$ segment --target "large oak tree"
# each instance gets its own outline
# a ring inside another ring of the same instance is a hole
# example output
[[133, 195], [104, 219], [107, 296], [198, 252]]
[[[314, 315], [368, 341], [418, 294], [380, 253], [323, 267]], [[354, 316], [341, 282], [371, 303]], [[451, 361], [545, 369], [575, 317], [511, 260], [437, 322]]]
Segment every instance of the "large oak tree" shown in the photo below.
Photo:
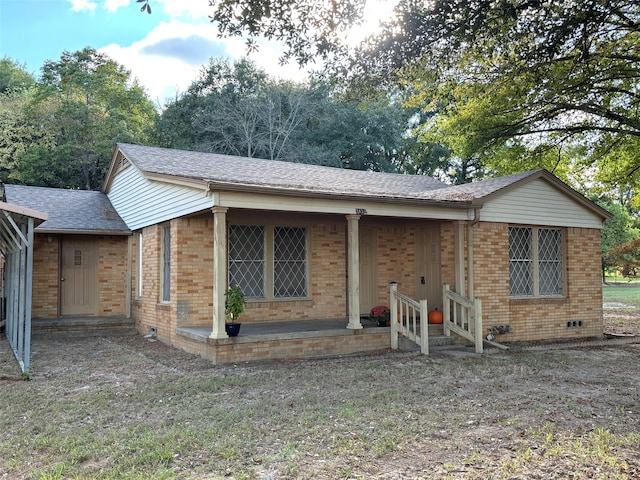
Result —
[[398, 0], [395, 16], [358, 48], [352, 49], [342, 41], [350, 26], [360, 20], [372, 3], [365, 0], [330, 1], [248, 0], [213, 0], [212, 17], [223, 35], [246, 35], [250, 48], [256, 48], [259, 36], [281, 40], [287, 48], [283, 59], [294, 58], [302, 64], [320, 56], [334, 73], [353, 86], [370, 89], [398, 82], [410, 85], [423, 101], [422, 108], [434, 115], [435, 127], [450, 143], [443, 146], [452, 150], [463, 162], [480, 163], [500, 152], [508, 157], [518, 153], [535, 164], [553, 168], [553, 157], [564, 157], [568, 148], [575, 152], [576, 146], [586, 146], [582, 157], [589, 166], [597, 164], [601, 180], [635, 182], [640, 166], [640, 83], [640, 4], [633, 0], [452, 0], [442, 1]]

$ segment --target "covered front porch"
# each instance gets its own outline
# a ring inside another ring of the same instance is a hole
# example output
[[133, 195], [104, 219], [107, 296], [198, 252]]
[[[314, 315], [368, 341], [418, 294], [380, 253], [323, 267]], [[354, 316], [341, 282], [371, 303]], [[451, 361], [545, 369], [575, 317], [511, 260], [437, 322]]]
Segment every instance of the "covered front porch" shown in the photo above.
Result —
[[[387, 350], [398, 346], [391, 328], [379, 327], [367, 318], [372, 307], [379, 305], [393, 306], [394, 301], [389, 289], [390, 284], [396, 284], [407, 299], [413, 299], [415, 312], [420, 310], [420, 300], [425, 300], [424, 314], [420, 315], [426, 322], [427, 312], [435, 307], [444, 312], [443, 283], [454, 282], [462, 293], [473, 274], [467, 272], [466, 242], [471, 238], [469, 221], [436, 219], [386, 218], [375, 216], [288, 213], [284, 214], [264, 213], [258, 218], [254, 212], [215, 207], [212, 213], [174, 220], [171, 225], [171, 245], [178, 245], [175, 280], [171, 282], [171, 300], [164, 305], [146, 305], [143, 297], [133, 300], [135, 316], [143, 320], [136, 325], [143, 334], [153, 333], [159, 340], [217, 363], [338, 356]], [[302, 240], [298, 243], [304, 265], [293, 278], [303, 287], [299, 298], [274, 298], [272, 258], [274, 234], [271, 225], [290, 224]], [[238, 337], [228, 337], [225, 328], [225, 289], [230, 284], [247, 284], [249, 293], [253, 285], [264, 286], [264, 299], [250, 295], [241, 318], [242, 328]], [[259, 269], [252, 258], [238, 258], [238, 245], [259, 245], [271, 245], [260, 257]], [[415, 344], [401, 342], [400, 349], [415, 349], [419, 339], [414, 332], [399, 330], [394, 334], [410, 338]], [[259, 272], [258, 277], [238, 275], [239, 265], [248, 271]], [[207, 257], [180, 255], [191, 251], [208, 253]], [[407, 318], [407, 304], [397, 310], [401, 317]], [[146, 244], [155, 242], [150, 232], [144, 231]], [[423, 353], [428, 354], [428, 341], [419, 344]], [[442, 327], [429, 336], [442, 336]], [[209, 288], [213, 296], [204, 295]]]
[[[366, 318], [361, 319], [362, 329], [346, 329], [347, 318], [334, 318], [332, 319], [296, 320], [273, 322], [260, 322], [242, 323], [241, 335], [232, 338], [218, 339], [211, 339], [211, 328], [203, 326], [186, 326], [176, 328], [175, 346], [191, 353], [195, 353], [216, 363], [227, 363], [300, 358], [318, 358], [388, 351], [391, 347], [391, 327], [381, 327]], [[450, 345], [454, 343], [452, 337], [443, 337], [443, 325], [429, 325], [429, 337], [431, 345]], [[398, 349], [419, 351], [417, 344], [401, 340]]]

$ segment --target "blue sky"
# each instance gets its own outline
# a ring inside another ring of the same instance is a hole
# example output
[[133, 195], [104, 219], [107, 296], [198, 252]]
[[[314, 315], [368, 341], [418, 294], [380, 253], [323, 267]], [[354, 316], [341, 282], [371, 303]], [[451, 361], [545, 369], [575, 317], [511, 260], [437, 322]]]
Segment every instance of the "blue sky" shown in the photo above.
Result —
[[[246, 54], [242, 38], [218, 39], [216, 27], [207, 19], [211, 11], [208, 0], [151, 0], [153, 14], [142, 13], [135, 0], [0, 0], [0, 57], [7, 56], [25, 66], [27, 70], [37, 76], [45, 60], [58, 61], [63, 51], [75, 52], [88, 45], [107, 55], [130, 70], [145, 88], [153, 101], [163, 104], [178, 92], [183, 92], [211, 57], [240, 58]], [[296, 65], [278, 66], [278, 58], [281, 52], [278, 45], [265, 42], [254, 60], [272, 75], [300, 80], [306, 76]]]

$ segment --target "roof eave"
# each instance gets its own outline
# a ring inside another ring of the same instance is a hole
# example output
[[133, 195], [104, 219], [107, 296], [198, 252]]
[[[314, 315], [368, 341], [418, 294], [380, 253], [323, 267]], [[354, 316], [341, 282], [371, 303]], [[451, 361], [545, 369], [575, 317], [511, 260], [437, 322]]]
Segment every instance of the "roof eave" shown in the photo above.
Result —
[[50, 228], [44, 228], [38, 227], [35, 229], [35, 233], [40, 234], [64, 234], [87, 235], [97, 235], [120, 236], [128, 236], [132, 234], [131, 230], [107, 230], [85, 229], [72, 229]]
[[277, 187], [269, 186], [232, 183], [228, 182], [208, 181], [208, 191], [213, 193], [213, 190], [235, 192], [276, 194], [295, 197], [352, 200], [365, 200], [383, 203], [390, 203], [410, 205], [426, 205], [439, 206], [449, 208], [454, 208], [467, 209], [473, 206], [471, 200], [449, 200], [409, 197], [381, 196], [351, 193], [352, 194], [339, 193], [321, 192], [310, 190]]

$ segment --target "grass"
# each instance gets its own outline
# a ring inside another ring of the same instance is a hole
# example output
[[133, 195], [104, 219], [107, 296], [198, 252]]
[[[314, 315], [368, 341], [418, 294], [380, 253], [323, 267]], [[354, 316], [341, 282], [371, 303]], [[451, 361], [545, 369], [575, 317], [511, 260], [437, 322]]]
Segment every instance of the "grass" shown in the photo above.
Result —
[[[213, 366], [197, 357], [134, 337], [34, 342], [31, 382], [0, 382], [0, 478], [29, 479], [281, 479], [426, 478], [476, 479], [495, 478], [628, 478], [639, 470], [640, 414], [636, 388], [640, 381], [640, 352], [637, 346], [461, 357], [445, 356], [385, 355], [259, 365]], [[16, 368], [4, 342], [0, 349], [0, 374]]]
[[640, 308], [640, 283], [636, 286], [603, 286], [603, 301], [605, 302], [620, 303], [635, 308]]

